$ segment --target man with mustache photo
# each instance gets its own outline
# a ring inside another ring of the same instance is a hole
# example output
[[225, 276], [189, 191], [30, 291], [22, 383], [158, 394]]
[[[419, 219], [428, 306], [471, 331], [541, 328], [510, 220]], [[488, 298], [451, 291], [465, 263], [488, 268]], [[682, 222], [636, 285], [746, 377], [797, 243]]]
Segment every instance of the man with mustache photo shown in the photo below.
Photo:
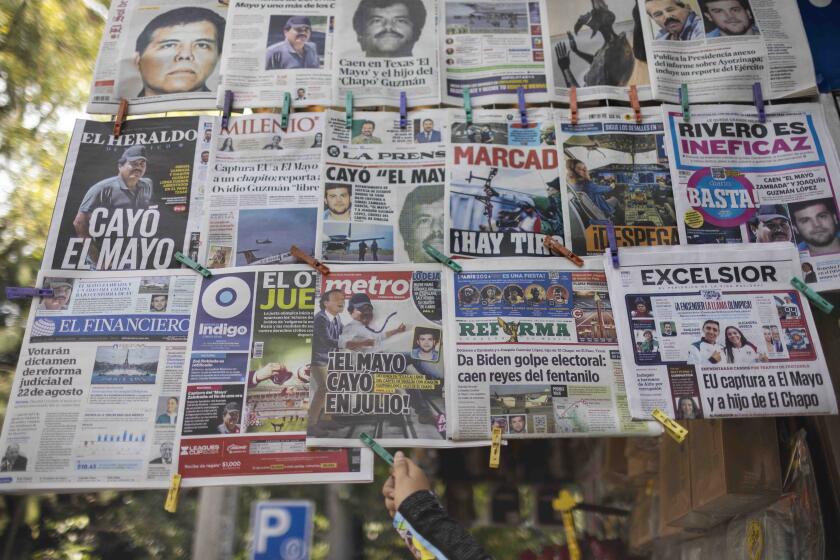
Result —
[[367, 57], [374, 58], [412, 57], [413, 47], [421, 35], [427, 16], [426, 8], [421, 0], [361, 0], [354, 14], [352, 21], [359, 45]]
[[684, 41], [704, 38], [703, 20], [692, 10], [686, 0], [645, 0], [645, 8], [648, 15], [660, 28], [653, 40], [675, 40]]
[[310, 19], [305, 16], [291, 16], [286, 21], [283, 28], [284, 40], [269, 46], [266, 52], [266, 70], [285, 69], [320, 68], [320, 63], [315, 43], [309, 42], [311, 36], [312, 28]]
[[441, 185], [420, 185], [406, 196], [398, 222], [399, 230], [403, 239], [405, 250], [411, 262], [419, 263], [432, 262], [437, 262], [425, 252], [422, 245], [427, 244], [443, 252], [443, 227], [444, 211], [443, 198], [444, 190]]
[[756, 242], [761, 243], [781, 241], [793, 242], [793, 234], [790, 221], [787, 211], [783, 205], [767, 204], [761, 206], [749, 223], [750, 230], [754, 237]]

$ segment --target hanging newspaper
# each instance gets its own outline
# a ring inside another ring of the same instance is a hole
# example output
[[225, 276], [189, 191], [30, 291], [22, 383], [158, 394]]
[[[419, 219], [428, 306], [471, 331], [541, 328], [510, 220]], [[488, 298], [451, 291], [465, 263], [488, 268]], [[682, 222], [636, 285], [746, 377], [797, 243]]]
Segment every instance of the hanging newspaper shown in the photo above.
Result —
[[223, 107], [225, 91], [232, 91], [234, 108], [279, 107], [283, 105], [284, 93], [290, 93], [293, 107], [331, 104], [331, 78], [335, 0], [313, 0], [303, 3], [297, 0], [234, 0], [229, 9], [225, 51], [221, 64], [221, 85], [218, 90], [218, 106]]
[[317, 311], [315, 315], [312, 353], [310, 417], [307, 426], [307, 444], [361, 446], [359, 435], [365, 431], [384, 446], [448, 447], [444, 395], [444, 353], [441, 323], [441, 288], [440, 267], [435, 265], [387, 266], [366, 270], [356, 267], [333, 267], [329, 275], [321, 277]]
[[323, 135], [323, 113], [305, 112], [290, 115], [287, 128], [282, 130], [280, 116], [270, 112], [230, 118], [228, 130], [221, 130], [218, 121], [207, 190], [203, 231], [206, 239], [204, 260], [209, 268], [222, 268], [232, 266], [280, 264], [296, 262], [289, 251], [293, 244], [308, 254], [314, 254], [320, 204], [321, 146]]
[[834, 185], [840, 180], [837, 152], [826, 126], [822, 107], [816, 103], [767, 106], [766, 123], [760, 123], [754, 108], [730, 105], [692, 108], [691, 122], [684, 122], [679, 107], [663, 105], [668, 137], [668, 146], [681, 239], [690, 244], [786, 241], [797, 244], [802, 264], [801, 278], [818, 290], [840, 289], [840, 222]]
[[753, 416], [837, 414], [837, 406], [831, 380], [807, 300], [790, 283], [799, 270], [798, 252], [788, 243], [773, 243], [763, 246], [759, 256], [753, 247], [738, 245], [706, 247], [660, 247], [655, 251], [643, 248], [619, 249], [621, 268], [612, 269], [609, 257], [605, 256], [610, 295], [613, 302], [631, 415], [639, 419], [649, 418], [656, 407], [676, 419]]
[[44, 490], [69, 491], [112, 488], [167, 488], [173, 469], [173, 455], [192, 302], [197, 276], [191, 271], [157, 271], [150, 273], [60, 271], [44, 270], [37, 285], [53, 290], [53, 296], [34, 300], [10, 395], [0, 446], [0, 491]]
[[548, 109], [528, 110], [528, 125], [522, 125], [517, 111], [475, 111], [471, 125], [466, 123], [463, 111], [454, 111], [451, 127], [451, 144], [447, 145], [448, 159], [447, 198], [449, 202], [447, 249], [448, 254], [473, 257], [551, 256], [542, 243], [546, 234], [562, 242], [564, 237], [564, 217], [553, 116]]
[[640, 100], [651, 99], [648, 69], [641, 21], [636, 0], [572, 0], [563, 2], [547, 2], [547, 26], [550, 40], [546, 50], [551, 58], [550, 70], [553, 99], [569, 103], [569, 89], [575, 87], [578, 101], [609, 99], [628, 100], [628, 87], [636, 85]]
[[372, 482], [372, 453], [365, 449], [306, 450], [305, 436], [309, 396], [310, 365], [314, 314], [318, 276], [311, 269], [299, 266], [281, 267], [245, 267], [218, 271], [210, 278], [204, 279], [193, 310], [194, 327], [189, 340], [188, 380], [183, 392], [179, 414], [182, 419], [178, 467], [186, 486], [246, 484], [265, 484], [359, 482]]
[[326, 111], [326, 145], [344, 144], [437, 144], [445, 141], [448, 136], [448, 109], [423, 109], [407, 112], [406, 128], [400, 127], [400, 116], [398, 112], [384, 111], [361, 111], [353, 113], [350, 127], [347, 127], [346, 113], [332, 110]]
[[209, 150], [197, 151], [199, 130], [207, 131], [211, 117], [179, 117], [135, 120], [117, 138], [112, 135], [112, 124], [100, 122], [77, 120], [64, 169], [44, 257], [45, 266], [65, 270], [161, 269], [180, 266], [173, 258], [176, 251], [197, 255], [199, 224], [196, 219], [200, 201], [196, 199], [201, 189], [193, 188], [206, 174], [209, 157]]
[[328, 147], [323, 177], [324, 185], [319, 258], [328, 262], [390, 262], [394, 263], [435, 262], [423, 249], [424, 243], [443, 251], [443, 233], [445, 158], [445, 147], [440, 144], [406, 146], [402, 145], [377, 146], [365, 145], [339, 147], [334, 145]]
[[529, 104], [550, 101], [545, 51], [547, 36], [545, 0], [486, 0], [479, 2], [468, 2], [460, 0], [443, 0], [445, 25], [444, 44], [440, 54], [445, 80], [443, 85], [443, 102], [463, 106], [463, 91], [469, 87], [472, 102], [475, 106], [497, 103], [517, 102], [517, 90], [523, 87]]
[[227, 2], [219, 0], [115, 0], [111, 2], [96, 65], [87, 113], [117, 114], [121, 99], [128, 100], [130, 114], [138, 114], [182, 110], [214, 109], [216, 105], [216, 91], [219, 82], [218, 63], [222, 53]]
[[620, 246], [649, 246], [679, 244], [670, 171], [665, 148], [661, 111], [657, 108], [642, 108], [642, 124], [636, 124], [631, 111], [619, 108], [580, 109], [577, 126], [571, 124], [568, 110], [555, 110], [564, 160], [564, 193], [568, 199], [567, 239], [571, 239], [571, 250], [581, 256], [600, 254], [608, 247], [607, 225], [612, 224], [615, 228], [616, 243]]
[[406, 93], [406, 101], [409, 106], [436, 104], [440, 102], [440, 88], [438, 64], [439, 39], [438, 34], [438, 0], [340, 0], [336, 7], [336, 55], [333, 61], [333, 99], [343, 102], [348, 92], [353, 94], [357, 106], [386, 105], [399, 106], [401, 92]]
[[453, 439], [487, 438], [493, 426], [500, 426], [505, 438], [528, 438], [633, 435], [655, 435], [662, 432], [654, 422], [632, 422], [628, 410], [613, 317], [604, 273], [599, 264], [589, 263], [581, 269], [559, 259], [544, 261], [535, 269], [532, 260], [509, 259], [502, 262], [465, 261], [462, 274], [446, 273], [447, 315], [445, 328], [456, 345], [448, 358], [449, 379], [446, 398], [450, 406], [450, 431]]
[[638, 0], [652, 89], [654, 98], [672, 102], [679, 102], [679, 89], [686, 84], [691, 104], [727, 101], [753, 101], [753, 85], [760, 82], [765, 100], [816, 94], [816, 86], [813, 64], [800, 14], [795, 2], [779, 0]]

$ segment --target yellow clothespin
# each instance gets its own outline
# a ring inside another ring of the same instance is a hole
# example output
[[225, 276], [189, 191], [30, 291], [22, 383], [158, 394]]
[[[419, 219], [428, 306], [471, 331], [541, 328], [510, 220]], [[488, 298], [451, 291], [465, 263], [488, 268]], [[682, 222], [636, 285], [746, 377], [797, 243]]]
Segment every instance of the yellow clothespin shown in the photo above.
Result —
[[670, 437], [680, 444], [684, 441], [688, 434], [688, 430], [666, 415], [664, 412], [657, 408], [652, 411], [652, 415], [655, 420], [661, 424]]
[[492, 430], [491, 443], [491, 451], [489, 465], [490, 468], [499, 468], [500, 462], [500, 452], [502, 436], [502, 429], [498, 426], [494, 426]]
[[552, 502], [553, 509], [561, 513], [569, 554], [571, 560], [580, 560], [581, 556], [580, 550], [577, 542], [572, 513], [572, 509], [578, 504], [571, 493], [566, 490], [562, 490]]
[[165, 511], [172, 513], [176, 513], [177, 507], [181, 482], [181, 475], [174, 472], [164, 506]]

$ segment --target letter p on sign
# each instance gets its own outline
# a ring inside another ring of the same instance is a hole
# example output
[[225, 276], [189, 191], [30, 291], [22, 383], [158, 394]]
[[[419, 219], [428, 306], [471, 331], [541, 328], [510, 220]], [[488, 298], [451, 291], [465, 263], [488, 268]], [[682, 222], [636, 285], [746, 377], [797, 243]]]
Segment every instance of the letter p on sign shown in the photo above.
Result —
[[255, 560], [271, 559], [276, 560], [308, 560], [310, 555], [314, 506], [312, 502], [279, 500], [258, 502], [254, 504], [252, 513], [253, 551], [251, 558]]

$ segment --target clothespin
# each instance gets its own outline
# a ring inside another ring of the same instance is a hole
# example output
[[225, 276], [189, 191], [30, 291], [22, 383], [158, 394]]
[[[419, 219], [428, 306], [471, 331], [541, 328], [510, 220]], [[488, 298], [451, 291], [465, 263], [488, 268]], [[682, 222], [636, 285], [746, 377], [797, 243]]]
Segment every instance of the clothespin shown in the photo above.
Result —
[[33, 297], [54, 297], [54, 289], [42, 288], [20, 287], [6, 287], [5, 291], [7, 299], [11, 300], [18, 299], [23, 299]]
[[491, 450], [489, 463], [489, 467], [494, 469], [499, 468], [500, 462], [500, 453], [502, 437], [502, 430], [500, 426], [495, 426], [492, 428], [491, 443]]
[[284, 92], [282, 109], [281, 120], [281, 127], [283, 130], [287, 130], [288, 124], [289, 116], [291, 108], [291, 96], [290, 92]]
[[113, 129], [113, 135], [115, 138], [120, 136], [123, 127], [125, 123], [128, 112], [129, 105], [128, 100], [123, 98], [120, 101], [118, 110], [115, 119]]
[[760, 123], [766, 123], [766, 113], [765, 109], [763, 96], [761, 83], [756, 81], [753, 85], [753, 91], [754, 103], [757, 109], [758, 117]]
[[462, 272], [462, 267], [456, 262], [428, 244], [424, 243], [423, 246], [424, 251], [435, 260], [445, 265], [457, 273]]
[[571, 125], [578, 125], [578, 111], [577, 96], [576, 87], [572, 86], [569, 90], [570, 114]]
[[638, 125], [642, 123], [642, 114], [636, 85], [631, 85], [629, 89], [629, 93], [630, 103], [632, 108], [634, 112], [635, 121]]
[[544, 247], [550, 251], [566, 258], [579, 267], [584, 267], [584, 261], [570, 250], [563, 245], [559, 241], [548, 235], [543, 238]]
[[359, 439], [367, 446], [391, 466], [394, 464], [394, 459], [390, 452], [385, 449], [366, 433], [362, 432], [359, 436]]
[[224, 131], [228, 129], [228, 124], [232, 108], [234, 96], [233, 92], [230, 90], [226, 90], [224, 94], [224, 100], [221, 127]]
[[319, 272], [324, 275], [330, 274], [330, 269], [320, 261], [309, 255], [293, 244], [290, 249], [291, 255], [304, 262]]
[[799, 277], [793, 277], [791, 280], [791, 284], [799, 291], [805, 295], [810, 301], [822, 311], [827, 314], [829, 314], [833, 311], [834, 306], [813, 289], [805, 284]]
[[652, 411], [652, 415], [655, 420], [661, 424], [670, 437], [680, 444], [683, 442], [688, 434], [688, 430], [669, 417], [662, 411], [657, 408]]
[[466, 86], [463, 90], [463, 94], [464, 108], [466, 115], [466, 124], [471, 126], [473, 118], [470, 89]]
[[349, 90], [346, 94], [345, 101], [346, 129], [351, 129], [353, 125], [353, 94]]
[[690, 110], [689, 101], [688, 88], [687, 84], [683, 83], [680, 88], [679, 93], [679, 97], [681, 105], [682, 105], [683, 119], [684, 122], [690, 122]]
[[177, 510], [181, 481], [181, 475], [175, 472], [172, 476], [171, 482], [164, 505], [164, 510], [170, 513], [175, 513]]
[[609, 248], [610, 256], [611, 254], [612, 264], [614, 268], [618, 268], [620, 266], [617, 243], [614, 226], [611, 222], [605, 225], [607, 233]]
[[552, 508], [556, 511], [560, 511], [565, 533], [567, 547], [569, 552], [570, 560], [580, 560], [581, 555], [576, 536], [572, 511], [577, 504], [577, 502], [574, 498], [571, 493], [564, 489], [558, 494], [558, 498], [552, 500]]
[[400, 128], [404, 130], [407, 126], [407, 99], [405, 91], [400, 92]]
[[206, 268], [197, 262], [184, 255], [182, 252], [176, 251], [174, 255], [175, 260], [192, 269], [200, 274], [205, 278], [210, 278], [212, 275], [211, 271]]
[[526, 104], [525, 101], [525, 91], [523, 87], [519, 87], [517, 91], [518, 93], [518, 104], [521, 124], [526, 127], [528, 123]]

